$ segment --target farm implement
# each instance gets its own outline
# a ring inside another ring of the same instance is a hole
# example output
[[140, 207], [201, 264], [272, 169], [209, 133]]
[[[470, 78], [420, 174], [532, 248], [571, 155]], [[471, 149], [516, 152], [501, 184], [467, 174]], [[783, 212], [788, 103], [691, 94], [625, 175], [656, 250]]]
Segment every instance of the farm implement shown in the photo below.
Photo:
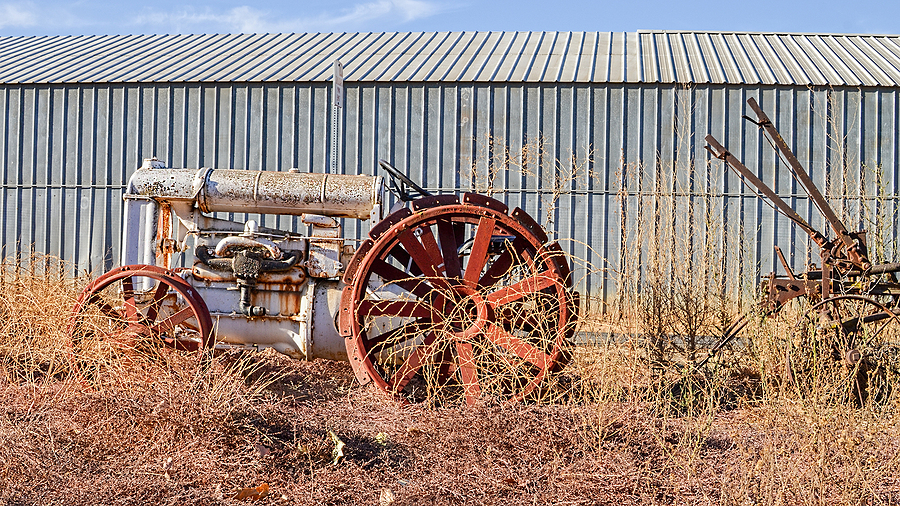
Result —
[[[775, 247], [776, 254], [785, 274], [773, 272], [763, 279], [760, 306], [763, 314], [771, 318], [791, 303], [800, 309], [800, 317], [785, 351], [785, 376], [803, 393], [808, 394], [824, 382], [836, 380], [847, 387], [845, 396], [861, 403], [873, 395], [883, 398], [900, 366], [900, 297], [900, 286], [896, 273], [900, 271], [900, 263], [874, 263], [870, 260], [866, 231], [850, 232], [815, 184], [757, 102], [752, 97], [747, 103], [757, 118], [743, 117], [756, 125], [776, 150], [793, 177], [825, 219], [831, 230], [831, 237], [815, 228], [711, 135], [706, 136], [706, 149], [716, 158], [725, 161], [732, 170], [763, 199], [807, 234], [819, 250], [818, 264], [812, 262], [801, 272], [794, 271], [780, 248]], [[712, 350], [707, 360], [738, 335], [750, 322], [746, 316], [736, 321]]]

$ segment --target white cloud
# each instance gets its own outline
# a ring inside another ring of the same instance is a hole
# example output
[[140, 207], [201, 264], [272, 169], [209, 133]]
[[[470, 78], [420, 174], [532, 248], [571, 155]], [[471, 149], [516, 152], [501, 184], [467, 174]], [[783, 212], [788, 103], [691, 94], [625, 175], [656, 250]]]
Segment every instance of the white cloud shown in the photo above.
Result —
[[389, 22], [399, 20], [407, 22], [428, 17], [438, 13], [446, 9], [437, 4], [421, 0], [378, 0], [373, 2], [358, 4], [335, 16], [320, 15], [316, 18], [305, 20], [305, 22], [336, 28], [347, 26], [357, 26], [365, 23], [382, 19]]
[[140, 15], [135, 18], [132, 24], [145, 26], [152, 32], [160, 33], [172, 31], [181, 32], [189, 31], [200, 32], [215, 32], [222, 31], [240, 33], [259, 32], [265, 25], [263, 18], [268, 14], [246, 6], [242, 6], [223, 13], [214, 12], [208, 9], [199, 12], [190, 8], [174, 12], [165, 12], [151, 11]]
[[189, 7], [178, 11], [168, 12], [149, 10], [134, 19], [133, 24], [142, 25], [152, 32], [208, 33], [213, 32], [255, 33], [344, 31], [376, 31], [389, 28], [398, 24], [426, 18], [447, 10], [446, 6], [425, 0], [376, 0], [357, 4], [351, 7], [311, 16], [292, 17], [284, 13], [261, 10], [248, 6], [241, 6], [225, 11], [214, 11], [208, 8], [201, 10]]
[[81, 1], [70, 3], [41, 0], [37, 1], [15, 2], [0, 3], [0, 29], [5, 30], [0, 35], [16, 33], [25, 35], [52, 34], [73, 34], [86, 33], [85, 30], [93, 27], [105, 25], [103, 19], [91, 12], [91, 5], [85, 5]]
[[400, 12], [404, 14], [405, 21], [411, 21], [432, 16], [448, 9], [432, 3], [419, 0], [396, 0], [392, 3]]
[[4, 3], [0, 5], [0, 28], [11, 27], [20, 28], [36, 26], [38, 17], [34, 5], [29, 3]]
[[259, 11], [247, 6], [241, 6], [231, 10], [226, 16], [226, 24], [232, 26], [238, 27], [239, 31], [243, 33], [270, 31], [265, 29], [267, 24], [265, 20], [267, 13]]

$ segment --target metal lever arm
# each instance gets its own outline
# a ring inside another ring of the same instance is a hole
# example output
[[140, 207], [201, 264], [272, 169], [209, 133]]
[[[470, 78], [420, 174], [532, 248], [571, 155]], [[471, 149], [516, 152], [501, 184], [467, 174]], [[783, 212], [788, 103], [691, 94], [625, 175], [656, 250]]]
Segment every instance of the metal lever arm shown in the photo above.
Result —
[[757, 190], [768, 198], [776, 208], [793, 221], [809, 235], [818, 246], [823, 247], [827, 244], [827, 239], [818, 231], [811, 226], [772, 190], [727, 150], [711, 135], [707, 135], [705, 139], [709, 145], [705, 148], [714, 156], [725, 161], [747, 182], [755, 186]]
[[752, 96], [748, 99], [748, 104], [758, 118], [756, 124], [766, 132], [777, 148], [784, 156], [792, 170], [822, 213], [831, 225], [836, 234], [849, 250], [856, 246], [854, 241], [843, 224], [797, 159], [771, 121]]

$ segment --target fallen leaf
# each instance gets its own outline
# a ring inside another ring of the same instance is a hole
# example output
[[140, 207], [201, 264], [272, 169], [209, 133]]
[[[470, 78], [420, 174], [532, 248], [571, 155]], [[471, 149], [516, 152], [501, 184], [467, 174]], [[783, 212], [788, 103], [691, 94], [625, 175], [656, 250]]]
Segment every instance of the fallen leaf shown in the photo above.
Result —
[[344, 456], [343, 449], [345, 444], [333, 431], [329, 430], [328, 432], [331, 437], [332, 441], [335, 445], [332, 453], [333, 459], [333, 464], [337, 464]]
[[233, 497], [238, 500], [250, 500], [257, 501], [269, 495], [269, 487], [267, 483], [264, 483], [259, 486], [254, 488], [246, 488], [242, 489]]
[[417, 435], [421, 435], [430, 436], [430, 431], [416, 426], [411, 426], [407, 428], [407, 432], [408, 434], [416, 436]]
[[263, 445], [258, 443], [254, 443], [254, 446], [257, 451], [261, 457], [265, 457], [271, 453], [271, 450], [267, 447]]
[[379, 506], [389, 506], [393, 504], [396, 499], [395, 494], [391, 490], [387, 488], [382, 488], [379, 499]]

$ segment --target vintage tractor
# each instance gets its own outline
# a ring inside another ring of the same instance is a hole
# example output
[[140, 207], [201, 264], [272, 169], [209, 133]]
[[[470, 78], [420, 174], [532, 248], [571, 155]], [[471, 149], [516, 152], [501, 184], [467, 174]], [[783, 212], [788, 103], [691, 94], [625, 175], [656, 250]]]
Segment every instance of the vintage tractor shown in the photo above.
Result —
[[[299, 359], [348, 360], [361, 384], [373, 382], [381, 389], [405, 401], [418, 402], [441, 389], [471, 404], [484, 395], [519, 400], [535, 394], [548, 375], [566, 364], [578, 308], [578, 294], [572, 291], [568, 259], [535, 221], [521, 209], [511, 210], [500, 201], [473, 193], [430, 195], [384, 161], [379, 164], [390, 176], [387, 183], [382, 176], [216, 169], [173, 169], [156, 159], [148, 159], [132, 176], [125, 192], [121, 266], [100, 276], [80, 293], [69, 324], [74, 364], [100, 347], [130, 349], [164, 346], [210, 353], [230, 347], [253, 349], [270, 348]], [[341, 219], [369, 220], [369, 237], [357, 245], [343, 237]], [[262, 226], [257, 219], [233, 220], [234, 215], [278, 215], [279, 229]], [[387, 186], [400, 197], [395, 210], [382, 219]], [[291, 223], [306, 225], [306, 234], [286, 231]]]

